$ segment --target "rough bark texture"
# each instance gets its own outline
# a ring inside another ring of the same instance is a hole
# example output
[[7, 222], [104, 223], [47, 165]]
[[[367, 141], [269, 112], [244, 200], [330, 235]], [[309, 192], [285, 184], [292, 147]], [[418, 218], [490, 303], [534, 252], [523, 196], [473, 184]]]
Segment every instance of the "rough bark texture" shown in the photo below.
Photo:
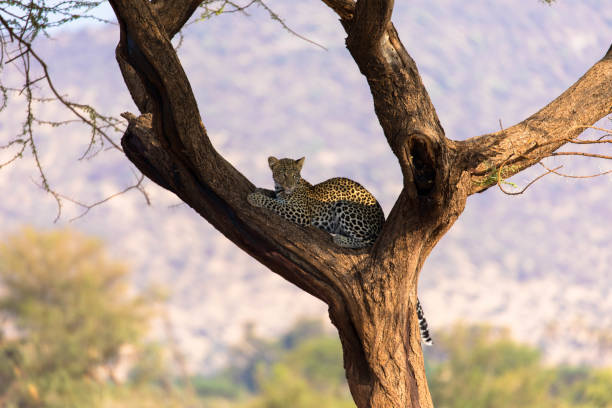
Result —
[[375, 245], [369, 249], [351, 250], [336, 247], [328, 235], [314, 228], [303, 228], [248, 204], [245, 198], [255, 187], [214, 149], [202, 123], [192, 90], [170, 41], [198, 6], [198, 0], [110, 0], [122, 30], [116, 53], [122, 73], [141, 115], [124, 114], [130, 123], [122, 142], [126, 155], [149, 178], [176, 194], [229, 239], [271, 270], [329, 305], [330, 318], [338, 330], [343, 347], [345, 368], [351, 391], [358, 408], [433, 407], [425, 376], [415, 304], [418, 275], [428, 254], [462, 212], [468, 196], [490, 187], [482, 182], [490, 168], [510, 163], [509, 171], [518, 172], [545, 157], [582, 131], [575, 126], [591, 124], [612, 111], [612, 51], [566, 92], [539, 112], [517, 125], [503, 131], [459, 142], [447, 139], [414, 62], [401, 43], [391, 21], [393, 0], [322, 0], [338, 14], [347, 34], [347, 47], [370, 86], [376, 112], [389, 145], [400, 163], [404, 179], [404, 187]]

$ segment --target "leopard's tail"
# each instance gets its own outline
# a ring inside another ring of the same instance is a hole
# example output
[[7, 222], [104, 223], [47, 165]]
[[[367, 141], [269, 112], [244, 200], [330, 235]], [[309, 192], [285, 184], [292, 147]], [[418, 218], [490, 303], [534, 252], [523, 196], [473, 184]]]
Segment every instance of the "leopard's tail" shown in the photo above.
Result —
[[422, 307], [418, 298], [417, 299], [417, 315], [419, 323], [420, 330], [421, 336], [423, 343], [429, 346], [433, 345], [433, 341], [429, 333], [427, 321], [426, 321]]

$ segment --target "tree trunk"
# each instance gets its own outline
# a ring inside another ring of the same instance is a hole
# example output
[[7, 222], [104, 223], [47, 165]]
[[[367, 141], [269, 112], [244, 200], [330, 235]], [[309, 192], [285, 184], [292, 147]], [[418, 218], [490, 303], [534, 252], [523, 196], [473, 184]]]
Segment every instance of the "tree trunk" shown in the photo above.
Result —
[[[424, 240], [413, 240], [402, 243], [417, 247], [417, 251], [406, 257], [404, 249], [392, 248], [400, 256], [389, 258], [389, 262], [378, 264], [370, 263], [354, 272], [354, 279], [347, 283], [347, 288], [350, 298], [345, 301], [352, 325], [347, 333], [344, 327], [337, 325], [343, 347], [345, 366], [349, 385], [354, 399], [358, 407], [433, 407], [424, 372], [420, 335], [416, 314], [416, 286], [414, 281], [419, 268], [419, 259], [424, 249]], [[333, 323], [346, 316], [336, 317], [336, 310], [329, 311]], [[351, 338], [355, 336], [358, 332], [356, 345], [351, 344]]]
[[[453, 194], [443, 201], [448, 203], [442, 208], [436, 206], [429, 196], [418, 196], [412, 199], [402, 193], [389, 219], [410, 220], [406, 227], [397, 222], [388, 222], [369, 259], [355, 266], [345, 283], [348, 297], [344, 300], [352, 324], [347, 335], [345, 328], [337, 325], [344, 350], [345, 367], [350, 388], [358, 407], [433, 407], [425, 376], [420, 333], [416, 311], [418, 276], [425, 260], [435, 245], [455, 221], [463, 210], [467, 196], [463, 189], [453, 189]], [[357, 332], [358, 346], [352, 345], [346, 338]], [[330, 309], [331, 322], [336, 322], [336, 310]]]
[[612, 50], [574, 85], [540, 112], [508, 130], [457, 142], [447, 139], [414, 62], [402, 45], [390, 20], [393, 4], [392, 0], [322, 0], [338, 14], [347, 33], [347, 47], [370, 85], [376, 113], [391, 148], [399, 160], [404, 180], [404, 187], [373, 247], [356, 250], [340, 248], [334, 245], [329, 235], [315, 228], [302, 227], [248, 204], [246, 198], [255, 187], [214, 149], [204, 127], [189, 83], [170, 41], [195, 10], [202, 0], [110, 0], [122, 30], [116, 54], [124, 79], [141, 115], [122, 114], [130, 122], [122, 141], [125, 154], [147, 177], [177, 195], [235, 244], [273, 271], [327, 304], [331, 320], [338, 330], [343, 348], [345, 370], [352, 395], [359, 408], [433, 407], [425, 376], [416, 308], [418, 275], [429, 253], [462, 212], [468, 196], [492, 187], [488, 174], [495, 170], [507, 177], [537, 162], [580, 134], [582, 125], [589, 125], [612, 111]]

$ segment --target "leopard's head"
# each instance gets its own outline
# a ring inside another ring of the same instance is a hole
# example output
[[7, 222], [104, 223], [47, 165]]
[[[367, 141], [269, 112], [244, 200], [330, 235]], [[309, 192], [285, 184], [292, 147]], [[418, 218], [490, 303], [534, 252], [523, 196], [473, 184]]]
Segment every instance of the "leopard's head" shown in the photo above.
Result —
[[279, 159], [272, 156], [268, 158], [268, 162], [273, 174], [273, 178], [275, 185], [275, 190], [277, 194], [282, 192], [286, 194], [291, 194], [299, 185], [301, 180], [301, 176], [300, 174], [305, 158], [303, 157], [297, 160], [287, 158]]

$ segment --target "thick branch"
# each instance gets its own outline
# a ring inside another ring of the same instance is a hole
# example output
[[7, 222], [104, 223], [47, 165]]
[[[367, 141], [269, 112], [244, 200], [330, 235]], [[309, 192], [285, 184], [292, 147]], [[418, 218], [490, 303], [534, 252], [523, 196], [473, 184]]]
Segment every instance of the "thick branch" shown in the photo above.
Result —
[[[447, 206], [453, 199], [454, 184], [450, 181], [450, 167], [454, 150], [453, 142], [447, 139], [414, 61], [405, 49], [390, 21], [393, 1], [376, 1], [360, 0], [352, 10], [352, 0], [322, 0], [340, 15], [342, 23], [348, 35], [346, 44], [360, 70], [367, 80], [373, 97], [375, 111], [391, 148], [400, 163], [404, 180], [404, 189], [386, 223], [374, 252], [376, 259], [382, 259], [402, 246], [409, 251], [417, 250], [412, 245], [422, 238], [435, 243], [440, 236], [436, 231], [445, 231], [457, 217], [448, 217]], [[437, 220], [424, 226], [420, 220]]]
[[359, 0], [356, 5], [354, 15], [350, 24], [350, 29], [348, 30], [347, 47], [350, 49], [360, 50], [362, 52], [370, 52], [370, 50], [378, 48], [382, 38], [390, 23], [394, 2], [393, 0]]
[[[152, 7], [160, 22], [163, 26], [167, 36], [171, 39], [184, 25], [193, 14], [203, 0], [158, 0], [151, 3]], [[128, 86], [132, 98], [141, 112], [152, 112], [152, 102], [138, 74], [124, 58], [127, 51], [122, 49], [120, 44], [117, 49], [116, 56], [123, 77], [125, 82]]]
[[[426, 145], [430, 152], [446, 150], [447, 141], [432, 103], [422, 81], [415, 63], [403, 46], [394, 27], [390, 22], [393, 1], [389, 0], [380, 1], [360, 0], [357, 5], [351, 0], [322, 0], [341, 17], [341, 21], [348, 35], [346, 44], [360, 70], [367, 80], [372, 94], [376, 113], [390, 146], [400, 162], [404, 177], [404, 184], [409, 190], [411, 197], [418, 195], [418, 187], [413, 184], [417, 177], [414, 173], [418, 172], [423, 173], [421, 169], [415, 169], [411, 159], [411, 145], [417, 145], [412, 139], [417, 138]], [[430, 164], [438, 172], [440, 163]]]
[[355, 9], [355, 2], [352, 0], [321, 0], [336, 12], [342, 20], [347, 22], [351, 20], [353, 16]]
[[469, 139], [463, 142], [458, 142], [458, 154], [456, 167], [471, 174], [470, 194], [484, 191], [496, 183], [487, 181], [488, 174], [498, 170], [504, 162], [503, 177], [507, 178], [537, 163], [542, 159], [550, 156], [560, 147], [572, 141], [584, 131], [586, 125], [590, 125], [612, 112], [612, 46], [604, 58], [598, 62], [590, 69], [574, 84], [562, 94], [538, 112], [516, 125], [498, 132]]
[[123, 60], [137, 72], [149, 97], [151, 114], [139, 118], [128, 115], [130, 126], [122, 141], [126, 154], [146, 175], [159, 184], [175, 193], [204, 217], [216, 228], [245, 251], [276, 272], [301, 288], [329, 303], [338, 296], [339, 280], [346, 265], [351, 265], [366, 255], [360, 254], [346, 255], [336, 248], [326, 234], [315, 230], [302, 228], [250, 206], [246, 200], [247, 194], [253, 191], [253, 185], [215, 151], [202, 124], [193, 93], [169, 39], [146, 0], [114, 0], [110, 1], [117, 14], [122, 33], [118, 52], [122, 52]]
[[165, 29], [167, 34], [171, 38], [173, 38], [175, 34], [179, 32], [195, 11], [202, 2], [202, 0], [158, 0], [151, 3]]
[[[122, 33], [118, 51], [122, 59], [138, 76], [144, 88], [149, 113], [138, 118], [129, 114], [123, 114], [129, 120], [129, 127], [121, 142], [127, 156], [143, 173], [160, 185], [176, 194], [235, 244], [273, 271], [302, 289], [327, 303], [334, 322], [342, 334], [344, 343], [353, 356], [363, 356], [362, 344], [354, 324], [354, 308], [347, 307], [350, 301], [345, 281], [350, 280], [353, 269], [368, 257], [361, 251], [353, 251], [337, 248], [326, 233], [313, 228], [304, 228], [248, 204], [246, 198], [254, 186], [215, 151], [202, 124], [192, 91], [171, 44], [145, 0], [111, 0], [119, 20]], [[367, 384], [370, 375], [368, 366], [347, 362], [347, 371]], [[370, 389], [366, 386], [359, 395], [368, 395]]]
[[[269, 225], [261, 219], [270, 218], [257, 214], [248, 214], [247, 211], [259, 212], [250, 206], [244, 208], [232, 208], [227, 202], [208, 186], [196, 179], [190, 169], [160, 145], [152, 128], [151, 115], [144, 115], [136, 118], [133, 114], [124, 114], [130, 125], [122, 141], [125, 153], [131, 161], [153, 181], [176, 194], [193, 208], [208, 219], [212, 224], [247, 252], [290, 281], [308, 292], [324, 300], [333, 295], [330, 291], [333, 286], [331, 281], [335, 278], [307, 271], [325, 269], [327, 255], [324, 250], [310, 243], [309, 251], [303, 251], [310, 232], [298, 227], [289, 233], [296, 235], [290, 240], [277, 234], [285, 229], [275, 223]], [[314, 238], [324, 241], [326, 236], [322, 234]], [[257, 222], [244, 222], [243, 217], [249, 221], [260, 219]], [[283, 240], [282, 246], [278, 246], [277, 240]], [[245, 180], [233, 180], [242, 184]], [[262, 231], [266, 231], [266, 240], [263, 236]]]

